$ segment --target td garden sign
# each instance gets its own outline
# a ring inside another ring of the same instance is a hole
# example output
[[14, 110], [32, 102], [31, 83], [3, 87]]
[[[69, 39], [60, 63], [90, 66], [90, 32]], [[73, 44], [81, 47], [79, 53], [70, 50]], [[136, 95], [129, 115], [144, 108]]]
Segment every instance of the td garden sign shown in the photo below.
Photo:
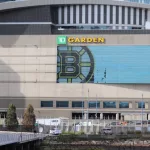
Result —
[[98, 44], [105, 43], [105, 39], [101, 37], [93, 37], [95, 38], [87, 37], [71, 37], [67, 36], [69, 37], [65, 36], [58, 36], [57, 39], [57, 45], [61, 45], [74, 44], [78, 44], [78, 43], [82, 44], [86, 43], [84, 44], [88, 43], [89, 45], [91, 43], [92, 44], [97, 43]]

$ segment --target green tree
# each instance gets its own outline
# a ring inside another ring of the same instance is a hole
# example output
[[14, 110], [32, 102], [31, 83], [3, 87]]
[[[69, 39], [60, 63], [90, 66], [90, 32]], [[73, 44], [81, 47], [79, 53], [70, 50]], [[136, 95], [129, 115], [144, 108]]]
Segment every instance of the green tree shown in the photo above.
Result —
[[6, 119], [5, 120], [5, 124], [8, 129], [16, 129], [17, 128], [19, 123], [18, 122], [16, 113], [16, 109], [15, 105], [11, 104], [10, 103], [7, 111]]
[[33, 130], [35, 126], [36, 118], [34, 113], [34, 109], [32, 105], [30, 104], [29, 104], [26, 110], [25, 110], [22, 123], [24, 128], [28, 131], [32, 131]]

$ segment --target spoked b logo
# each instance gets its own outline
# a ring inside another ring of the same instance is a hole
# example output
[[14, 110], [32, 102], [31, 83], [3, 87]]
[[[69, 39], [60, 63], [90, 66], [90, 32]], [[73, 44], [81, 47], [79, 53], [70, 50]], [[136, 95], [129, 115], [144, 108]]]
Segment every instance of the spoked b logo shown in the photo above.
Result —
[[67, 37], [65, 36], [58, 36], [57, 39], [57, 43], [58, 45], [67, 44]]

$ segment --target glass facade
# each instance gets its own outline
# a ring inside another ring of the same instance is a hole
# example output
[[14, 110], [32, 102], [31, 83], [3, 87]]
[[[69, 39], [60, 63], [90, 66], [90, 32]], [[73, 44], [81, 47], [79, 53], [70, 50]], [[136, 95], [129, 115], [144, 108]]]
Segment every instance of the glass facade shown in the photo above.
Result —
[[100, 108], [100, 102], [96, 101], [91, 101], [88, 103], [88, 107], [91, 108]]
[[53, 107], [53, 101], [41, 101], [41, 107]]
[[84, 102], [82, 101], [72, 101], [72, 107], [75, 108], [83, 108], [84, 106]]
[[67, 101], [56, 101], [56, 106], [57, 108], [62, 107], [69, 107], [69, 102]]
[[129, 108], [129, 102], [120, 102], [119, 104], [119, 108]]
[[110, 101], [106, 101], [108, 102], [103, 102], [103, 108], [116, 108], [116, 102]]

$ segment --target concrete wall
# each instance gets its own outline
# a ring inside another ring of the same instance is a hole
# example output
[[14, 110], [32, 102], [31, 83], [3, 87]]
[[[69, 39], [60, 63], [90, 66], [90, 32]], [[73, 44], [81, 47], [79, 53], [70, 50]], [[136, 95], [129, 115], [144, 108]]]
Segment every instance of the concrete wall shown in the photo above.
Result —
[[[145, 101], [149, 101], [150, 97], [150, 85], [126, 84], [82, 84], [66, 84], [56, 83], [57, 60], [56, 35], [21, 35], [23, 36], [16, 35], [8, 36], [0, 36], [0, 107], [5, 110], [10, 102], [17, 104], [18, 110], [22, 110], [30, 103], [34, 105], [36, 111], [41, 110], [43, 115], [51, 113], [56, 115], [61, 113], [56, 108], [52, 109], [48, 109], [40, 108], [40, 101], [43, 100], [82, 100], [82, 99], [86, 100], [88, 95], [88, 88], [89, 90], [89, 99], [93, 100], [97, 97], [101, 100], [111, 100], [120, 101], [128, 100], [141, 101], [142, 93]], [[104, 37], [106, 41], [105, 45], [150, 45], [150, 35], [99, 35], [100, 37]], [[67, 111], [71, 112], [71, 108], [69, 109], [63, 109], [64, 113], [64, 116], [70, 116]], [[86, 35], [86, 37], [97, 37], [94, 35]]]

